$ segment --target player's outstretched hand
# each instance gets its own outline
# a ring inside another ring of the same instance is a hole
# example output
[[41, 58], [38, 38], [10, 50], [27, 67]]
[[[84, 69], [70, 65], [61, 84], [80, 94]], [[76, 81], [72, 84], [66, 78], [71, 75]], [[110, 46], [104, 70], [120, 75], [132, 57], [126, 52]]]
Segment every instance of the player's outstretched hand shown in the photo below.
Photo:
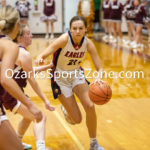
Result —
[[55, 109], [55, 108], [51, 106], [49, 101], [47, 100], [46, 99], [45, 104], [46, 109], [51, 110], [49, 111], [54, 111]]
[[39, 57], [36, 58], [35, 63], [37, 65], [43, 65], [44, 63], [44, 59], [43, 58], [39, 56]]

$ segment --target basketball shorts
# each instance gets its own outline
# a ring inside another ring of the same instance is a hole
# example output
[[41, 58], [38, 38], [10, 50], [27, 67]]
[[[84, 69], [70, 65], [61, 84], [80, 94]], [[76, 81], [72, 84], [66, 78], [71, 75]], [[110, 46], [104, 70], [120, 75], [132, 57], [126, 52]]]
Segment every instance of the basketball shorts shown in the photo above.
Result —
[[0, 97], [0, 99], [2, 102], [2, 104], [5, 108], [6, 109], [11, 111], [15, 114], [20, 106], [21, 105], [20, 101], [17, 100], [10, 95], [9, 95], [6, 91], [4, 95]]
[[0, 103], [0, 124], [1, 126], [1, 122], [5, 120], [8, 120], [7, 116], [5, 114], [3, 107], [1, 103], [1, 100]]
[[[73, 95], [73, 88], [78, 85], [81, 84], [82, 84], [86, 83], [85, 76], [84, 78], [84, 73], [82, 69], [78, 69], [80, 70], [72, 71], [59, 71], [61, 72], [57, 71], [60, 73], [57, 73], [55, 79], [55, 83], [52, 83], [51, 81], [52, 87], [54, 98], [57, 98], [59, 94], [62, 94], [67, 98]], [[53, 89], [56, 87], [58, 90], [58, 95], [56, 95], [55, 90], [57, 89]], [[54, 85], [55, 84], [57, 85]]]

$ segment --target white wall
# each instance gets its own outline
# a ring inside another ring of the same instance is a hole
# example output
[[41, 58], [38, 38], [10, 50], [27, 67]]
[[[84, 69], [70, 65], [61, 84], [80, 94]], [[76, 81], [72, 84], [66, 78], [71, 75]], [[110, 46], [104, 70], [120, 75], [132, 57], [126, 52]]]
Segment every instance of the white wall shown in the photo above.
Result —
[[64, 31], [66, 32], [69, 28], [69, 24], [70, 20], [73, 16], [77, 15], [77, 11], [79, 0], [64, 0]]
[[[46, 32], [45, 23], [43, 23], [40, 19], [41, 15], [42, 17], [43, 7], [43, 0], [38, 0], [39, 4], [38, 3], [39, 11], [37, 12], [34, 11], [34, 0], [27, 0], [30, 2], [32, 9], [29, 14], [29, 25], [32, 33], [44, 33]], [[63, 16], [62, 18], [63, 14], [62, 5], [62, 0], [55, 0], [56, 4], [56, 16], [57, 14], [58, 21], [54, 23], [54, 33], [62, 33], [63, 31]], [[15, 2], [18, 0], [7, 0], [7, 4], [9, 4], [13, 6], [15, 6]], [[67, 0], [69, 1], [71, 0]]]

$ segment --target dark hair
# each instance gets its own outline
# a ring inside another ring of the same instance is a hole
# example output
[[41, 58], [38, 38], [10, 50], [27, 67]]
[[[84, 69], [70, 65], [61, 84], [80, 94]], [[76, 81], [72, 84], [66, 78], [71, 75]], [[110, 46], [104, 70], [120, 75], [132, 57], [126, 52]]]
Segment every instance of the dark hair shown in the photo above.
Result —
[[71, 27], [71, 26], [74, 21], [78, 21], [79, 20], [83, 21], [83, 22], [85, 26], [86, 27], [87, 27], [87, 23], [84, 17], [80, 16], [74, 16], [70, 21], [70, 29]]

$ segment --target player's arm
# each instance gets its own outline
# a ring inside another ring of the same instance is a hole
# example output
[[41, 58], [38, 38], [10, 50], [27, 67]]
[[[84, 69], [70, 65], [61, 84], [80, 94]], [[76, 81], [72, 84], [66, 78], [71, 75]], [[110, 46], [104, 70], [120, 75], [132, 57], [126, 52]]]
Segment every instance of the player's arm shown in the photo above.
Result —
[[30, 84], [33, 89], [37, 94], [43, 101], [45, 103], [45, 107], [51, 111], [55, 110], [54, 109], [54, 107], [50, 106], [50, 103], [45, 96], [39, 86], [36, 80], [35, 81], [34, 73], [32, 65], [32, 59], [30, 53], [29, 53], [26, 51], [22, 51], [23, 54], [22, 54], [20, 58], [20, 62], [21, 66], [26, 73], [28, 77], [28, 80]]
[[[28, 101], [26, 101], [26, 97], [20, 89], [16, 82], [13, 80], [12, 75], [14, 67], [14, 65], [18, 56], [18, 47], [17, 45], [12, 43], [13, 42], [9, 42], [9, 44], [7, 43], [5, 44], [10, 45], [4, 47], [4, 51], [2, 56], [1, 73], [1, 83], [4, 88], [14, 97], [17, 99], [18, 99], [24, 104], [27, 106], [28, 106]], [[11, 51], [10, 53], [10, 48], [11, 46]]]
[[[13, 79], [14, 78], [7, 78], [9, 77], [13, 76], [12, 75], [11, 71], [9, 71], [8, 72], [8, 67], [11, 70], [15, 69], [14, 68], [14, 65], [18, 56], [18, 46], [15, 44], [9, 41], [6, 43], [2, 43], [5, 44], [4, 49], [2, 56], [2, 61], [0, 75], [0, 81], [2, 86], [15, 98], [22, 102], [29, 110], [35, 117], [37, 121], [40, 121], [42, 117], [42, 115], [41, 113], [32, 102], [33, 101], [30, 101], [28, 97], [26, 97], [24, 93], [23, 93], [18, 85]], [[10, 53], [10, 49], [11, 47], [11, 51]]]
[[101, 61], [97, 52], [97, 50], [95, 46], [91, 40], [89, 39], [87, 39], [87, 50], [89, 53], [95, 66], [96, 70], [100, 72], [103, 71], [102, 65]]
[[50, 69], [54, 67], [53, 63], [50, 63], [50, 64], [42, 66], [36, 67], [34, 67], [34, 69], [35, 73], [47, 70], [48, 69]]
[[56, 51], [60, 48], [66, 47], [64, 46], [67, 44], [68, 38], [68, 34], [66, 33], [62, 35], [58, 38], [44, 50], [37, 58], [35, 62], [37, 63], [35, 64], [39, 64], [43, 62], [43, 58], [44, 59], [55, 52]]

